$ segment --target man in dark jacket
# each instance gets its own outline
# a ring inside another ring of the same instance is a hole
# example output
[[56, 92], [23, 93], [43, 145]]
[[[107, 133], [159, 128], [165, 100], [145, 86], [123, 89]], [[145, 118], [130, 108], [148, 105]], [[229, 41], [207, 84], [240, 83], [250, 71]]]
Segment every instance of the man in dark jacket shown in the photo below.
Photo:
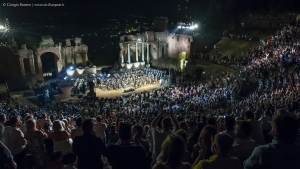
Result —
[[132, 134], [131, 131], [131, 127], [129, 123], [121, 123], [119, 127], [119, 132], [120, 144], [118, 145], [109, 145], [108, 148], [108, 160], [111, 165], [112, 165], [112, 169], [140, 169], [145, 168], [144, 163], [145, 165], [146, 153], [146, 152], [141, 145], [133, 145], [130, 143]]
[[103, 169], [103, 163], [101, 159], [101, 155], [107, 155], [107, 150], [106, 146], [102, 140], [102, 139], [97, 137], [92, 133], [94, 133], [93, 128], [93, 123], [91, 119], [86, 119], [82, 124], [83, 135], [75, 137], [73, 143], [73, 149], [74, 153], [78, 156], [78, 169]]

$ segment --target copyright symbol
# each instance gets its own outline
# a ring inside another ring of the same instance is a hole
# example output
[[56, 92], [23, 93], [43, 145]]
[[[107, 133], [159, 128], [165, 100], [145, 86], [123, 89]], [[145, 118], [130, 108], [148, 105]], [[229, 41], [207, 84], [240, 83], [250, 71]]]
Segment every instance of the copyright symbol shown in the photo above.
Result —
[[6, 6], [6, 3], [3, 3], [3, 6]]

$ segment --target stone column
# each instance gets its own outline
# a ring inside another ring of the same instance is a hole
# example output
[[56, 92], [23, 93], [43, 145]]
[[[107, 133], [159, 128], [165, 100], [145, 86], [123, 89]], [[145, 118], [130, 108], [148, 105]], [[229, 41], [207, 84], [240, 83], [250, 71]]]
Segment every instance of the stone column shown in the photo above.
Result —
[[138, 43], [136, 41], [136, 62], [138, 62]]
[[124, 57], [122, 53], [121, 58], [121, 63], [124, 63]]
[[142, 44], [142, 51], [141, 49], [142, 53], [142, 60], [144, 63], [144, 41]]
[[128, 42], [128, 62], [130, 63], [131, 62], [130, 59], [130, 44]]
[[150, 63], [149, 52], [149, 43], [147, 43], [147, 63], [149, 64]]

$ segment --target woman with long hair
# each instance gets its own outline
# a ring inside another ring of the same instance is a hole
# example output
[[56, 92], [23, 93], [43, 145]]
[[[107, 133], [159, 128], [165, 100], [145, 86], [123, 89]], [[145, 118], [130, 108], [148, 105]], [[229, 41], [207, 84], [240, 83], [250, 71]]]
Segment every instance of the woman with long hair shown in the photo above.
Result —
[[29, 155], [30, 153], [33, 157], [34, 156], [36, 162], [35, 164], [35, 168], [39, 169], [40, 168], [44, 168], [45, 164], [46, 164], [46, 160], [44, 140], [47, 136], [47, 134], [36, 128], [36, 123], [34, 119], [30, 119], [26, 121], [26, 131], [24, 137], [26, 138], [27, 142], [27, 150]]
[[185, 143], [182, 137], [178, 135], [174, 134], [170, 134], [163, 143], [162, 146], [162, 155], [159, 161], [154, 165], [152, 169], [190, 169], [191, 167], [189, 163], [182, 162], [183, 155], [185, 154], [186, 148]]
[[194, 162], [194, 164], [199, 162], [201, 160], [205, 159], [209, 159], [209, 157], [213, 155], [213, 152], [211, 150], [212, 141], [211, 138], [215, 138], [214, 137], [217, 133], [217, 128], [216, 130], [215, 126], [210, 125], [206, 125], [202, 130], [199, 137], [198, 142], [199, 143], [195, 144], [192, 156], [193, 159], [193, 157], [197, 157], [197, 158]]
[[71, 144], [69, 132], [68, 134], [64, 129], [64, 131], [62, 130], [63, 128], [62, 122], [58, 120], [57, 120], [53, 122], [53, 131], [50, 136], [53, 142], [53, 150], [55, 151], [59, 151], [63, 153], [64, 158], [63, 162], [65, 162], [66, 154], [67, 156], [70, 152], [71, 148]]

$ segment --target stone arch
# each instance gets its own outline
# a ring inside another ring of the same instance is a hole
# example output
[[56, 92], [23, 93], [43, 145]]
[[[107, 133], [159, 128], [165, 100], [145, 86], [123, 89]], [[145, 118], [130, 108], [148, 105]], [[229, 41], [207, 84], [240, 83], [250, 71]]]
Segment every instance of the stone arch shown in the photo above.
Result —
[[56, 56], [55, 61], [56, 68], [56, 72], [59, 74], [64, 66], [64, 65], [61, 58], [61, 48], [59, 46], [55, 46], [57, 47], [39, 48], [36, 50], [37, 64], [37, 68], [40, 78], [43, 78], [43, 69], [41, 60], [41, 56], [46, 53], [52, 53]]
[[26, 74], [31, 73], [30, 66], [30, 60], [27, 58], [23, 58], [23, 62], [22, 60], [24, 67], [24, 74]]

